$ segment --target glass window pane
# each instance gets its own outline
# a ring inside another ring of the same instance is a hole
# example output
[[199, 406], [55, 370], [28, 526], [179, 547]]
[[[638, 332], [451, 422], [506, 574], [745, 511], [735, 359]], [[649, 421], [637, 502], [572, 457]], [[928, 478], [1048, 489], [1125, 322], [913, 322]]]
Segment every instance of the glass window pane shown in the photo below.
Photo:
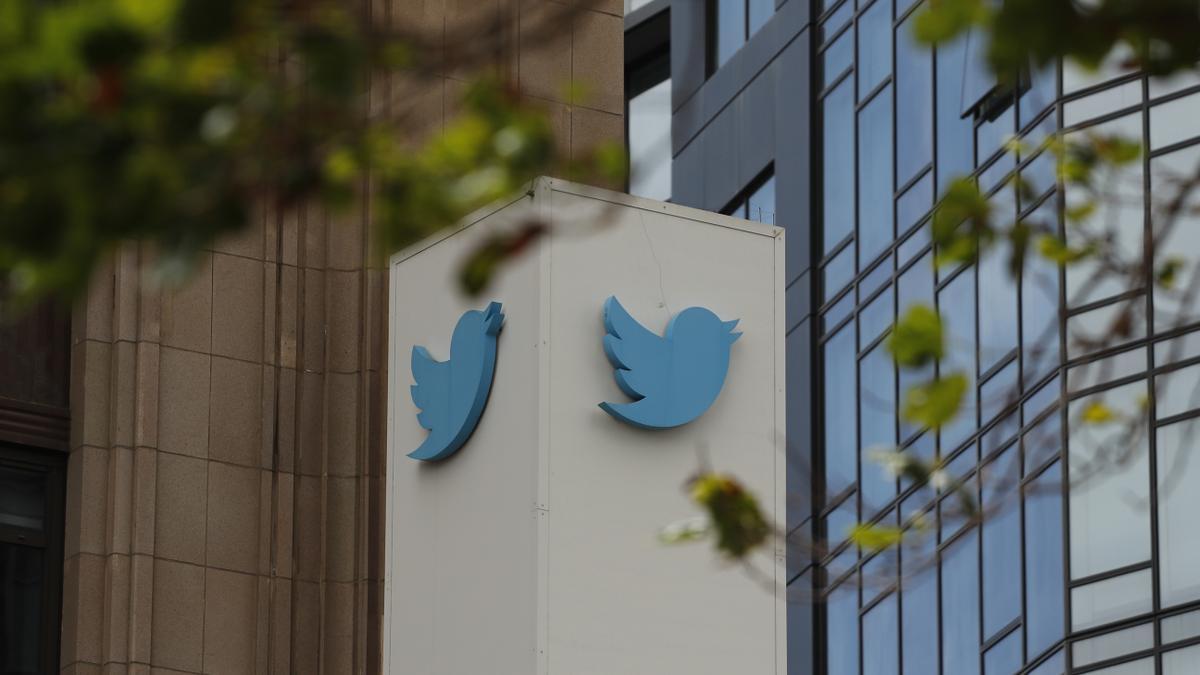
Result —
[[859, 283], [858, 294], [860, 301], [865, 300], [892, 278], [894, 271], [890, 261], [885, 258], [883, 261], [868, 272]]
[[1166, 373], [1155, 378], [1156, 396], [1156, 413], [1159, 419], [1165, 418], [1200, 408], [1200, 365], [1195, 365]]
[[892, 325], [894, 317], [893, 312], [893, 296], [890, 287], [871, 300], [867, 306], [861, 310], [859, 318], [861, 344], [868, 344]]
[[1200, 645], [1193, 646], [1169, 652], [1164, 654], [1162, 662], [1163, 667], [1162, 671], [1163, 675], [1194, 675], [1200, 660]]
[[[1040, 113], [1055, 102], [1057, 82], [1057, 63], [1051, 62], [1040, 70], [1033, 71], [1029, 89], [1021, 93], [1019, 101], [1019, 127], [1023, 129], [1029, 125]], [[1055, 125], [1053, 115], [1049, 115], [1048, 126], [1052, 132]], [[1042, 134], [1031, 134], [1034, 143], [1042, 141]]]
[[746, 31], [746, 21], [745, 0], [715, 0], [716, 4], [715, 21], [715, 61], [718, 68], [726, 63], [733, 54], [737, 52], [745, 41]]
[[1142, 100], [1142, 90], [1140, 81], [1133, 81], [1078, 99], [1065, 103], [1063, 107], [1064, 122], [1065, 126], [1069, 127], [1140, 104]]
[[[933, 113], [932, 68], [932, 52], [928, 46], [918, 44], [912, 34], [914, 18], [918, 14], [913, 14], [896, 29], [897, 155], [897, 185], [904, 185], [932, 160]], [[902, 227], [909, 224], [901, 220]]]
[[858, 642], [858, 596], [857, 587], [852, 584], [844, 584], [829, 595], [826, 602], [827, 624], [826, 648], [828, 663], [828, 671], [830, 675], [853, 675], [859, 673]]
[[44, 553], [42, 549], [0, 543], [0, 615], [3, 621], [3, 629], [0, 633], [0, 673], [39, 673], [45, 670], [41, 662]]
[[771, 18], [775, 11], [775, 0], [749, 0], [749, 31], [750, 35], [754, 35]]
[[1155, 346], [1155, 360], [1157, 365], [1164, 365], [1190, 358], [1200, 353], [1200, 332], [1190, 332], [1176, 338], [1159, 342]]
[[1151, 573], [1150, 569], [1145, 569], [1074, 588], [1071, 592], [1072, 622], [1072, 629], [1079, 631], [1149, 612], [1152, 608], [1152, 596]]
[[1069, 406], [1071, 435], [1069, 440], [1071, 489], [1069, 498], [1071, 579], [1077, 579], [1150, 560], [1150, 526], [1148, 510], [1144, 505], [1149, 503], [1148, 443], [1145, 434], [1139, 433], [1131, 446], [1127, 434], [1133, 422], [1117, 421], [1101, 424], [1078, 423], [1085, 408], [1092, 405], [1105, 405], [1121, 420], [1131, 420], [1145, 414], [1144, 402], [1149, 392], [1145, 381], [1133, 383], [1074, 401]]
[[[980, 395], [980, 413], [981, 425], [985, 425], [1008, 408], [1015, 406], [1020, 397], [1020, 390], [1018, 386], [1018, 362], [1014, 359], [998, 372], [993, 375], [982, 385]], [[996, 438], [1001, 442], [1009, 439], [1014, 429], [1003, 429]], [[990, 430], [988, 436], [993, 435]]]
[[996, 80], [986, 63], [986, 54], [988, 37], [987, 32], [980, 28], [971, 27], [965, 37], [966, 43], [964, 58], [959, 64], [960, 80], [963, 84], [962, 98], [959, 111], [961, 115], [968, 115], [976, 108], [977, 104], [987, 96], [995, 86]]
[[962, 107], [965, 94], [963, 88], [963, 67], [966, 57], [967, 39], [959, 37], [956, 41], [936, 47], [937, 86], [936, 90], [937, 178], [938, 191], [939, 195], [954, 178], [969, 174], [973, 168], [973, 121], [970, 115], [963, 116]]
[[858, 36], [858, 93], [860, 101], [890, 74], [892, 50], [892, 0], [877, 0], [872, 6], [860, 15], [857, 26]]
[[1154, 288], [1155, 331], [1165, 331], [1200, 319], [1200, 302], [1188, 295], [1188, 289], [1195, 288], [1200, 272], [1200, 191], [1192, 190], [1174, 218], [1167, 215], [1171, 204], [1180, 194], [1182, 182], [1194, 176], [1200, 164], [1200, 145], [1151, 159], [1152, 196], [1155, 213], [1154, 228], [1158, 243], [1155, 254], [1155, 268], [1160, 269], [1171, 257], [1183, 263], [1175, 283], [1168, 289], [1157, 283]]
[[824, 345], [824, 400], [826, 488], [827, 495], [833, 496], [856, 481], [857, 438], [857, 426], [855, 414], [857, 397], [855, 326], [851, 322]]
[[[1144, 314], [1144, 296], [1138, 295], [1132, 298], [1119, 300], [1092, 310], [1071, 316], [1067, 321], [1067, 354], [1070, 359], [1093, 353], [1099, 348], [1115, 347], [1125, 343], [1145, 337], [1147, 329], [1147, 324]], [[1124, 315], [1132, 317], [1121, 335], [1114, 335], [1115, 322]]]
[[[1023, 438], [1024, 450], [1026, 458], [1026, 473], [1032, 473], [1041, 467], [1048, 461], [1059, 454], [1061, 447], [1061, 414], [1058, 410], [1041, 420], [1037, 425], [1028, 431]], [[1057, 389], [1058, 381], [1052, 381], [1049, 385]]]
[[[855, 8], [855, 4], [854, 0], [846, 0], [825, 20], [821, 27], [821, 37], [822, 41], [826, 40], [829, 36], [835, 33], [849, 22], [853, 15]], [[833, 5], [832, 1], [825, 4]]]
[[776, 199], [775, 186], [775, 179], [772, 174], [749, 198], [747, 204], [747, 215], [748, 219], [771, 225], [775, 224]]
[[893, 594], [872, 607], [863, 617], [863, 675], [899, 675], [899, 631], [897, 611], [896, 595]]
[[46, 494], [45, 478], [42, 473], [0, 466], [0, 524], [24, 529], [40, 531], [44, 525]]
[[[1056, 187], [1056, 159], [1053, 153], [1049, 151], [1044, 151], [1027, 164], [1021, 171], [1021, 177], [1029, 187], [1035, 199]], [[1022, 203], [1021, 208], [1023, 212], [1030, 204]]]
[[823, 299], [827, 300], [831, 298], [848, 285], [853, 278], [855, 270], [854, 247], [850, 246], [840, 251], [832, 260], [827, 263], [823, 270], [823, 282], [824, 288]]
[[1200, 537], [1196, 536], [1196, 517], [1200, 510], [1200, 421], [1193, 419], [1160, 428], [1157, 433], [1157, 457], [1159, 514], [1158, 525], [1158, 540], [1160, 568], [1160, 590], [1163, 607], [1200, 599]]
[[853, 79], [844, 81], [824, 99], [823, 175], [824, 243], [824, 252], [828, 252], [853, 231], [855, 199], [854, 184], [854, 106]]
[[827, 86], [852, 65], [854, 56], [854, 35], [853, 31], [847, 31], [831, 44], [822, 54], [823, 69], [822, 67], [823, 79], [822, 86]]
[[1197, 113], [1197, 108], [1200, 104], [1200, 96], [1195, 94], [1152, 107], [1150, 111], [1150, 149], [1155, 150], [1200, 136], [1200, 117]]
[[[1020, 477], [1019, 450], [1014, 444], [988, 465], [983, 481], [983, 505], [986, 516], [982, 525], [984, 640], [989, 639], [1020, 616], [1022, 598], [1012, 590], [1021, 586], [1021, 543], [1019, 499], [1016, 492]], [[1020, 663], [1020, 643], [1018, 638], [1017, 662]]]
[[[938, 623], [930, 617], [936, 617], [938, 609], [938, 583], [936, 566], [931, 563], [936, 542], [934, 536], [923, 536], [902, 551], [903, 574], [901, 578], [902, 587], [903, 641], [903, 673], [937, 673], [938, 661]], [[908, 538], [905, 542], [914, 542], [913, 538]]]
[[1192, 611], [1162, 619], [1160, 627], [1162, 642], [1166, 644], [1200, 636], [1200, 611]]
[[958, 675], [980, 675], [980, 637], [977, 536], [976, 530], [967, 533], [942, 553], [942, 576], [941, 601], [943, 628], [943, 672]]
[[946, 456], [977, 430], [975, 397], [976, 365], [975, 268], [967, 268], [939, 293], [938, 302], [946, 332], [946, 356], [942, 365], [942, 374], [961, 372], [967, 377], [968, 387], [962, 406], [954, 419], [942, 428], [942, 454]]
[[1200, 85], [1200, 71], [1193, 69], [1185, 69], [1167, 76], [1149, 78], [1149, 96], [1153, 99]]
[[[826, 552], [833, 551], [846, 541], [851, 531], [858, 521], [855, 496], [851, 496], [842, 501], [825, 519], [826, 545]], [[836, 579], [850, 570], [857, 562], [857, 547], [851, 545], [837, 555], [835, 559], [827, 565], [829, 579]]]
[[1035, 479], [1025, 494], [1025, 585], [1027, 657], [1033, 659], [1063, 637], [1065, 616], [1064, 607], [1064, 571], [1062, 519], [1062, 486], [1061, 465], [1056, 463]]
[[984, 671], [985, 675], [1012, 675], [1020, 671], [1023, 661], [1022, 654], [1021, 629], [1018, 627], [986, 652], [984, 657], [985, 665]]
[[1018, 347], [1018, 323], [1017, 282], [1009, 269], [1010, 252], [1007, 246], [994, 246], [989, 248], [979, 261], [979, 302], [984, 311], [979, 311], [979, 367], [981, 372], [987, 372]]
[[[897, 205], [898, 232], [907, 232], [927, 214], [932, 207], [934, 200], [932, 172], [928, 172], [899, 198]], [[913, 237], [927, 243], [929, 239], [927, 233], [921, 237]], [[906, 258], [902, 251], [901, 257]]]
[[[1011, 106], [994, 119], [984, 119], [977, 129], [977, 165], [984, 165], [994, 154], [1003, 152], [1004, 156], [998, 161], [1002, 168], [996, 178], [1002, 177], [1007, 170], [1013, 168], [1015, 155], [1005, 149], [1007, 143], [1015, 133], [1015, 116], [1013, 108]], [[991, 184], [983, 190], [990, 189]]]
[[[1067, 242], [1074, 247], [1082, 245], [1081, 237], [1087, 234], [1097, 236], [1112, 230], [1115, 238], [1113, 249], [1130, 260], [1140, 260], [1145, 232], [1145, 224], [1142, 162], [1133, 162], [1117, 171], [1111, 179], [1111, 187], [1105, 192], [1114, 199], [1102, 199], [1088, 218], [1067, 227]], [[1129, 289], [1120, 275], [1104, 275], [1100, 282], [1090, 280], [1098, 264], [1095, 260], [1086, 260], [1067, 268], [1067, 281], [1066, 296], [1071, 307], [1107, 298]], [[1142, 117], [1140, 113], [1125, 116], [1092, 128], [1085, 133], [1115, 135], [1141, 142]], [[1080, 207], [1092, 199], [1084, 190], [1066, 188], [1067, 209]], [[1066, 136], [1067, 142], [1080, 141], [1079, 131]]]
[[628, 106], [628, 122], [630, 165], [630, 194], [665, 201], [671, 198], [671, 161], [672, 157], [671, 140], [671, 80], [667, 79], [630, 99]]
[[872, 260], [894, 240], [894, 223], [892, 165], [892, 130], [891, 115], [892, 111], [891, 86], [881, 92], [860, 112], [859, 121], [858, 171], [859, 189], [858, 207], [859, 225], [859, 256], [860, 268]]
[[1098, 68], [1090, 68], [1082, 65], [1070, 59], [1063, 61], [1063, 94], [1067, 95], [1088, 87], [1096, 86], [1114, 79], [1128, 75], [1132, 72], [1132, 68], [1129, 64], [1135, 63], [1131, 50], [1121, 43], [1110, 52]]
[[[1038, 381], [1056, 367], [1060, 360], [1060, 348], [1059, 295], [1061, 286], [1058, 265], [1039, 255], [1026, 256], [1022, 274], [1022, 326], [1023, 378], [1026, 385]], [[1056, 202], [1051, 198], [1026, 218], [1026, 222], [1033, 224], [1044, 223], [1057, 224]]]
[[882, 466], [871, 458], [872, 453], [882, 450], [889, 450], [895, 447], [895, 421], [896, 417], [895, 388], [895, 369], [893, 360], [885, 345], [880, 344], [864, 357], [860, 365], [860, 375], [862, 470], [862, 498], [864, 517], [869, 518], [896, 496], [896, 479], [888, 475]]
[[1076, 641], [1072, 646], [1072, 659], [1074, 667], [1080, 667], [1154, 647], [1154, 632], [1152, 623], [1146, 623], [1141, 625], [1101, 635], [1093, 638]]

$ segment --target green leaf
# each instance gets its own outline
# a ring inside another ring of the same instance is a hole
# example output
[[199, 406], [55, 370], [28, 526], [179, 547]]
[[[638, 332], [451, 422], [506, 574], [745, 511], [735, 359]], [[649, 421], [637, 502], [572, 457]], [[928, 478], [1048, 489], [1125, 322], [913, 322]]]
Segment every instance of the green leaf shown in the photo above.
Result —
[[1085, 247], [1073, 248], [1069, 246], [1057, 236], [1043, 235], [1038, 240], [1038, 249], [1040, 254], [1047, 259], [1060, 264], [1070, 264], [1078, 262], [1094, 254], [1094, 247], [1090, 245]]
[[1102, 401], [1094, 400], [1087, 403], [1083, 409], [1080, 416], [1081, 421], [1087, 424], [1097, 425], [1111, 422], [1116, 419], [1116, 415], [1112, 409]]
[[1163, 262], [1155, 271], [1155, 281], [1158, 286], [1165, 289], [1174, 289], [1179, 272], [1182, 270], [1186, 263], [1183, 258], [1176, 256], [1172, 256]]
[[767, 542], [771, 528], [755, 497], [732, 476], [710, 472], [706, 472], [692, 478], [690, 482], [690, 495], [693, 501], [704, 509], [709, 523], [716, 536], [716, 547], [724, 556], [739, 560]]
[[991, 205], [975, 183], [970, 178], [960, 178], [953, 181], [945, 191], [931, 221], [932, 238], [937, 247], [937, 263], [942, 264], [959, 264], [973, 260], [981, 247], [991, 242], [995, 235], [991, 225]]
[[968, 385], [967, 377], [961, 373], [953, 373], [911, 388], [906, 395], [902, 411], [903, 417], [908, 421], [932, 429], [937, 429], [952, 419], [957, 413], [963, 401]]
[[913, 30], [918, 41], [930, 44], [948, 41], [967, 31], [971, 27], [985, 22], [991, 13], [983, 0], [931, 0], [915, 19]]
[[904, 532], [900, 527], [859, 523], [852, 528], [849, 535], [850, 540], [859, 546], [872, 552], [879, 552], [899, 545], [903, 541]]
[[887, 348], [898, 365], [905, 367], [918, 368], [943, 357], [944, 348], [943, 329], [939, 314], [934, 308], [923, 304], [916, 304], [909, 307], [905, 313], [896, 323], [891, 334], [887, 340]]

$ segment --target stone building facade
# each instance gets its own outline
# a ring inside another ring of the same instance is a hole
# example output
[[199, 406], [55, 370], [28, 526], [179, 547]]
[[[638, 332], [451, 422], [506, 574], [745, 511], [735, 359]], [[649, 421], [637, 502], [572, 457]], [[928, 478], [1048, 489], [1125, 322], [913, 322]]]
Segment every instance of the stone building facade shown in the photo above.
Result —
[[[62, 542], [61, 633], [58, 637], [61, 670], [74, 673], [379, 672], [380, 662], [385, 406], [386, 276], [368, 229], [371, 216], [366, 206], [349, 215], [332, 216], [315, 207], [292, 213], [263, 212], [245, 232], [217, 243], [182, 287], [164, 289], [146, 280], [150, 251], [131, 243], [101, 269], [60, 335], [63, 354], [69, 349], [69, 442], [64, 406], [44, 407], [49, 433], [31, 435], [0, 419], [0, 442], [66, 459]], [[496, 68], [549, 108], [560, 142], [574, 153], [624, 134], [622, 2], [593, 2], [555, 42], [525, 43], [522, 34], [550, 0], [379, 0], [371, 9], [379, 19], [439, 31], [476, 13], [509, 5], [508, 49], [497, 55]], [[402, 115], [414, 138], [437, 131], [451, 115], [468, 76], [451, 71], [429, 82], [375, 81], [367, 97], [370, 115]], [[583, 106], [565, 100], [568, 80], [583, 82], [591, 95]], [[19, 395], [0, 405], [20, 409]]]

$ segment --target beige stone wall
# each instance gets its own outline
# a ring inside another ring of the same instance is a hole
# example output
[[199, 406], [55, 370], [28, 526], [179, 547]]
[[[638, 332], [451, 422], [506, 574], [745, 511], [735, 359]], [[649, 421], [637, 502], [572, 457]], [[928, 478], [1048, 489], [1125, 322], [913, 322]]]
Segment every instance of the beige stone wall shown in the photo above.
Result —
[[[383, 519], [382, 493], [387, 282], [367, 232], [367, 211], [331, 218], [317, 208], [290, 214], [265, 212], [246, 233], [215, 246], [183, 287], [162, 292], [144, 277], [148, 253], [131, 244], [98, 274], [87, 298], [75, 312], [72, 348], [72, 433], [68, 477], [61, 666], [69, 672], [341, 673], [378, 671]], [[621, 0], [603, 0], [584, 13], [557, 44], [523, 44], [523, 28], [547, 0], [530, 1], [512, 9], [510, 53], [498, 56], [497, 68], [550, 108], [560, 141], [574, 153], [624, 134]], [[370, 97], [371, 114], [407, 115], [415, 128], [434, 133], [453, 111], [466, 78], [450, 73], [425, 84], [377, 82]], [[382, 20], [416, 21], [434, 31], [492, 3], [477, 0], [398, 0], [373, 9]], [[559, 86], [571, 79], [585, 81], [591, 93], [587, 105], [568, 105]]]

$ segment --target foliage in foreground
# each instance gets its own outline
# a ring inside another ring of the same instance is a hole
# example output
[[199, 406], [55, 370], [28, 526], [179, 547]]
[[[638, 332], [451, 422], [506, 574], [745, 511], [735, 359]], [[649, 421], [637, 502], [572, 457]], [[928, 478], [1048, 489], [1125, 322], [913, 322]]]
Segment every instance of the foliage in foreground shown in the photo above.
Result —
[[[465, 213], [512, 192], [539, 174], [576, 170], [557, 153], [547, 116], [502, 82], [480, 79], [466, 95], [462, 114], [425, 146], [412, 148], [414, 120], [387, 114], [368, 115], [369, 80], [400, 74], [428, 87], [443, 67], [478, 68], [496, 58], [486, 47], [495, 37], [480, 22], [469, 45], [450, 35], [459, 51], [441, 50], [442, 32], [426, 36], [403, 25], [381, 25], [344, 2], [281, 3], [270, 0], [95, 0], [47, 3], [36, 0], [9, 0], [0, 6], [0, 272], [8, 272], [10, 288], [25, 299], [54, 292], [73, 294], [83, 289], [98, 258], [125, 240], [153, 243], [166, 270], [186, 270], [190, 261], [216, 238], [243, 228], [262, 210], [281, 211], [316, 202], [332, 209], [348, 207], [371, 179], [372, 222], [384, 250], [393, 250], [457, 221]], [[611, 176], [623, 170], [623, 158], [611, 147], [585, 162]], [[572, 7], [546, 22], [570, 20]]]

